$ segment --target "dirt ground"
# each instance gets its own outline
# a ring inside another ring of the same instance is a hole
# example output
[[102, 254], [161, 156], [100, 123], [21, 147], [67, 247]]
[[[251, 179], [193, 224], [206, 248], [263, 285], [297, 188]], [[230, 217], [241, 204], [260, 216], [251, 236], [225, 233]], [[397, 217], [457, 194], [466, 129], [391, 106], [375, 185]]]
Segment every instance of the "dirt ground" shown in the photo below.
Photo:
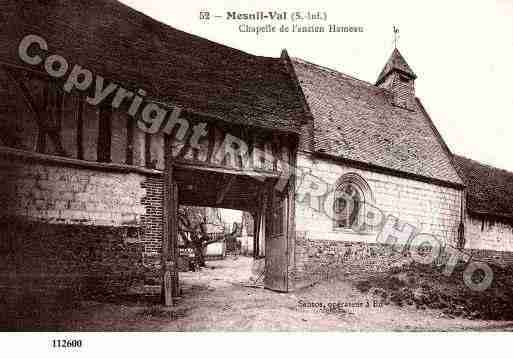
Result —
[[31, 330], [68, 331], [332, 331], [433, 331], [488, 330], [509, 331], [513, 329], [513, 322], [476, 320], [449, 317], [440, 310], [428, 309], [418, 309], [414, 306], [399, 306], [393, 303], [383, 303], [381, 297], [359, 291], [351, 281], [338, 281], [323, 283], [292, 293], [278, 293], [248, 285], [252, 276], [252, 258], [241, 257], [228, 257], [224, 260], [207, 262], [207, 267], [199, 272], [181, 273], [182, 297], [175, 307], [167, 308], [159, 305], [159, 287], [147, 288], [143, 291], [122, 297], [110, 298], [79, 302], [75, 308], [61, 311], [49, 321], [33, 324]]

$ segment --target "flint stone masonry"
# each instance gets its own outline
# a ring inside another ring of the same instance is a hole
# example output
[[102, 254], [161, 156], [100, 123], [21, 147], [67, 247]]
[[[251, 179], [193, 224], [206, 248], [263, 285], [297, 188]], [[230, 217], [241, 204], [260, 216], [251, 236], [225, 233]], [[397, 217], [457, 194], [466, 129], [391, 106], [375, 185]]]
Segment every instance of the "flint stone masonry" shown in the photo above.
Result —
[[82, 299], [99, 294], [103, 295], [109, 293], [120, 294], [130, 287], [142, 285], [147, 271], [142, 262], [142, 245], [138, 239], [142, 233], [129, 227], [91, 226], [76, 224], [54, 224], [38, 222], [21, 221], [13, 218], [0, 218], [0, 306], [12, 311], [33, 310], [33, 307], [24, 308], [25, 304], [30, 305], [69, 304], [75, 300]]
[[[390, 246], [379, 243], [338, 241], [330, 240], [314, 240], [306, 238], [307, 232], [296, 232], [296, 242], [294, 258], [295, 265], [289, 275], [289, 279], [295, 290], [311, 285], [317, 282], [333, 279], [343, 279], [348, 276], [385, 272], [397, 267], [413, 262], [412, 252], [429, 254], [429, 249], [424, 248], [421, 252], [418, 247], [411, 247], [407, 246], [394, 249]], [[504, 268], [513, 265], [513, 252], [478, 249], [466, 249], [462, 251], [468, 255], [465, 260], [461, 260], [457, 263], [466, 266], [473, 262], [484, 262], [489, 264], [498, 265]], [[460, 251], [455, 248], [441, 247], [438, 256], [433, 261], [433, 266], [443, 269], [453, 255], [460, 256]]]
[[404, 255], [393, 251], [390, 247], [382, 245], [378, 243], [350, 242], [329, 240], [308, 239], [306, 231], [298, 231], [296, 234], [296, 240], [294, 258], [295, 265], [289, 275], [289, 281], [296, 290], [314, 283], [335, 278], [342, 278], [346, 275], [367, 272], [377, 272], [386, 270], [395, 264], [397, 264], [406, 259]]

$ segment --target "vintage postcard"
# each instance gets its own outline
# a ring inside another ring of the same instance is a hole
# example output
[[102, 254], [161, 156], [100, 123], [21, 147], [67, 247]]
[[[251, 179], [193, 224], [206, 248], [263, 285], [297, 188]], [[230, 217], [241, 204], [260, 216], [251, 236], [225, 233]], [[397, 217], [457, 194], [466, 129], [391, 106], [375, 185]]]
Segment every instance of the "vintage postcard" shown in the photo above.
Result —
[[293, 1], [40, 0], [1, 0], [0, 7], [0, 313], [0, 345], [28, 331], [44, 336], [48, 352], [78, 352], [95, 346], [91, 331], [112, 335], [126, 332], [167, 333], [163, 341], [179, 332], [285, 332], [337, 332], [340, 341], [356, 332], [416, 332], [507, 332], [513, 330], [513, 163], [509, 133], [513, 126], [513, 0], [467, 1]]

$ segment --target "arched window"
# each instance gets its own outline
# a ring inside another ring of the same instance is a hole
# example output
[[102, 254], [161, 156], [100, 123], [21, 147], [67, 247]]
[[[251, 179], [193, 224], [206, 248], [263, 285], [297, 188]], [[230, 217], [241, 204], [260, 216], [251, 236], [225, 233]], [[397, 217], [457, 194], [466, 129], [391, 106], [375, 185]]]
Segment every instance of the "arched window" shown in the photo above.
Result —
[[356, 225], [361, 226], [364, 222], [366, 210], [366, 204], [374, 201], [370, 188], [363, 178], [359, 175], [354, 173], [349, 173], [342, 176], [337, 183], [335, 192], [334, 205], [334, 225], [335, 229], [341, 229], [345, 228], [349, 229]]
[[359, 213], [362, 206], [362, 195], [360, 189], [352, 183], [347, 183], [337, 189], [335, 200], [335, 226], [339, 228], [350, 228], [357, 223]]

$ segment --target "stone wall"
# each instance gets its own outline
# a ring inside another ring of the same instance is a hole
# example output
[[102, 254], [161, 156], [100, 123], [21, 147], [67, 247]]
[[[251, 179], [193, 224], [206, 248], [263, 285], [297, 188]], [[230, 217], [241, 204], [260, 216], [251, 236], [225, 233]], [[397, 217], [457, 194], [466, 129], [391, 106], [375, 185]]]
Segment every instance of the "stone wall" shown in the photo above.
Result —
[[387, 266], [390, 257], [395, 261], [396, 254], [390, 252], [376, 242], [377, 231], [359, 234], [351, 230], [335, 229], [333, 221], [333, 202], [335, 197], [333, 189], [341, 176], [348, 173], [356, 173], [366, 181], [372, 193], [373, 201], [372, 205], [380, 209], [384, 215], [393, 215], [399, 219], [399, 224], [407, 223], [414, 226], [418, 233], [428, 233], [434, 235], [442, 242], [456, 247], [458, 242], [458, 228], [460, 221], [461, 191], [456, 189], [351, 167], [334, 161], [314, 158], [306, 153], [299, 153], [298, 158], [298, 166], [303, 170], [325, 181], [329, 186], [328, 196], [320, 201], [316, 198], [310, 198], [299, 192], [296, 196], [296, 206], [295, 219], [297, 235], [291, 277], [292, 281], [303, 282], [315, 272], [354, 270], [371, 267]]
[[[305, 232], [297, 232], [294, 259], [295, 265], [290, 273], [290, 280], [295, 290], [318, 282], [336, 278], [340, 279], [362, 275], [367, 276], [379, 272], [385, 272], [413, 261], [411, 253], [420, 248], [405, 247], [402, 251], [394, 250], [389, 246], [377, 243], [361, 242], [352, 242], [329, 240], [316, 240], [308, 239]], [[513, 252], [507, 251], [484, 249], [464, 249], [463, 252], [468, 253], [470, 262], [483, 262], [504, 268], [513, 266]], [[432, 264], [443, 269], [453, 252], [442, 248], [439, 256]], [[423, 253], [428, 254], [429, 249]]]
[[28, 159], [20, 160], [16, 158], [0, 158], [0, 180], [2, 184], [0, 191], [0, 200], [3, 205], [0, 209], [0, 216], [15, 216], [32, 220], [40, 220], [47, 223], [122, 226], [136, 226], [141, 224], [141, 216], [147, 212], [141, 201], [147, 193], [141, 184], [146, 180], [144, 175], [132, 173], [119, 173], [96, 169], [74, 167], [67, 165], [40, 163], [35, 163]]
[[3, 218], [0, 222], [0, 309], [2, 314], [0, 321], [0, 330], [49, 330], [46, 326], [54, 318], [59, 318], [63, 310], [77, 305], [80, 300], [88, 300], [126, 293], [129, 288], [143, 285], [147, 270], [142, 263], [140, 233], [132, 228], [107, 226], [89, 226], [78, 224], [53, 224], [38, 222], [17, 221]]
[[[355, 173], [361, 176], [369, 186], [374, 198], [372, 205], [378, 208], [386, 215], [392, 215], [398, 218], [402, 222], [415, 226], [418, 232], [428, 233], [437, 236], [441, 241], [455, 245], [457, 244], [457, 236], [460, 219], [461, 198], [462, 192], [459, 190], [441, 186], [355, 168], [328, 160], [314, 159], [309, 154], [298, 154], [298, 165], [302, 170], [310, 173], [326, 182], [332, 190], [341, 176], [348, 173]], [[376, 233], [360, 235], [353, 234], [349, 231], [338, 231], [334, 229], [333, 220], [333, 210], [334, 192], [330, 189], [328, 197], [325, 201], [319, 204], [317, 198], [309, 199], [300, 193], [296, 197], [296, 231], [307, 231], [309, 239], [319, 239], [362, 242], [375, 242]]]
[[54, 298], [62, 293], [92, 293], [94, 288], [99, 291], [119, 293], [130, 286], [143, 283], [146, 276], [154, 276], [158, 265], [152, 260], [159, 257], [162, 228], [162, 179], [160, 175], [115, 170], [92, 165], [60, 163], [56, 161], [41, 161], [41, 155], [31, 158], [0, 154], [0, 201], [2, 205], [0, 209], [0, 285], [5, 297], [18, 298], [19, 294], [36, 296], [42, 293]]
[[38, 293], [43, 297], [52, 298], [61, 293], [87, 295], [98, 292], [105, 293], [119, 293], [135, 284], [141, 284], [144, 279], [145, 270], [142, 259], [142, 245], [140, 239], [141, 234], [137, 229], [124, 227], [100, 226], [87, 226], [79, 224], [54, 224], [2, 218], [0, 224], [2, 225], [0, 251], [2, 258], [0, 269], [2, 276], [0, 283], [2, 294], [11, 291], [22, 293]]
[[493, 221], [487, 218], [470, 216], [467, 216], [467, 219], [465, 223], [465, 248], [472, 249], [478, 249], [513, 252], [513, 227], [511, 224], [503, 223], [499, 221]]
[[292, 289], [298, 289], [320, 281], [336, 278], [344, 278], [344, 276], [364, 272], [375, 272], [387, 270], [392, 266], [401, 262], [405, 257], [400, 253], [394, 252], [388, 247], [377, 243], [357, 242], [351, 242], [331, 240], [309, 239], [305, 231], [296, 232], [296, 240], [294, 256], [294, 265], [290, 273], [289, 281], [292, 285]]

